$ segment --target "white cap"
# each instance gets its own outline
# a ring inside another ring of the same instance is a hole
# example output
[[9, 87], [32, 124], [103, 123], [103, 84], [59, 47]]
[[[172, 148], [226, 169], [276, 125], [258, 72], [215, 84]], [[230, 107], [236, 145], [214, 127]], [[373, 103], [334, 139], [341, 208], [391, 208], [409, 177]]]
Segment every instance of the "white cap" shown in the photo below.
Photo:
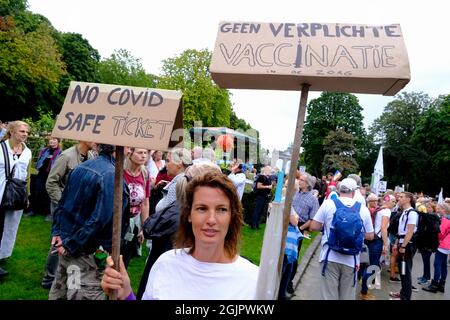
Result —
[[357, 189], [358, 188], [357, 184], [355, 180], [351, 178], [346, 178], [341, 181], [339, 186], [340, 192], [345, 193], [349, 193]]

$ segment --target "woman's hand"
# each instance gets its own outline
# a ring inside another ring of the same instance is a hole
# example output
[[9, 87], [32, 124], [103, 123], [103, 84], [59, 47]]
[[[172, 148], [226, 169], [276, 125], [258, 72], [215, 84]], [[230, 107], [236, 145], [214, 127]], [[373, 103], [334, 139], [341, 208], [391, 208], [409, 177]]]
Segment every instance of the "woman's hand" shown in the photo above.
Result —
[[125, 300], [129, 296], [132, 291], [129, 277], [123, 262], [122, 256], [121, 254], [119, 261], [119, 271], [115, 270], [113, 267], [114, 264], [111, 256], [108, 256], [106, 262], [107, 266], [105, 269], [104, 274], [102, 278], [101, 285], [103, 290], [106, 295], [110, 295], [113, 290], [117, 290], [117, 300]]

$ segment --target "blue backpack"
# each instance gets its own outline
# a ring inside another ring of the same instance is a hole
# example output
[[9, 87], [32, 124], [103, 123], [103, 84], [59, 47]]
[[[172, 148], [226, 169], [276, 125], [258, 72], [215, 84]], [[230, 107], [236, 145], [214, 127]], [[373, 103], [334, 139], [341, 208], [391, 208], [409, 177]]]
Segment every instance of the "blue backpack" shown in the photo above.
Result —
[[[324, 276], [330, 250], [332, 250], [347, 255], [354, 255], [355, 265], [354, 273], [356, 273], [356, 256], [361, 252], [364, 240], [363, 223], [360, 214], [361, 203], [357, 202], [351, 207], [346, 206], [337, 198], [332, 198], [336, 208], [330, 228], [330, 233], [327, 240], [328, 250], [326, 254], [322, 271], [322, 275]], [[355, 284], [355, 278], [354, 280], [354, 286]]]

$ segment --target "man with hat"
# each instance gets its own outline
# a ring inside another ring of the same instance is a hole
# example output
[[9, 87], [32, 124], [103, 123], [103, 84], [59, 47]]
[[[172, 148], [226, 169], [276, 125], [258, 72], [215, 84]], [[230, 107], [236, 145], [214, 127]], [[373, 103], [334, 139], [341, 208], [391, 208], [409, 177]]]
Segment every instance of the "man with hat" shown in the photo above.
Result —
[[[318, 231], [323, 230], [322, 241], [321, 239], [322, 246], [319, 260], [321, 264], [322, 274], [320, 284], [320, 291], [322, 299], [327, 300], [355, 300], [356, 296], [356, 271], [359, 266], [359, 252], [353, 255], [341, 253], [334, 250], [329, 245], [330, 235], [333, 223], [333, 219], [337, 210], [337, 206], [341, 207], [344, 206], [353, 210], [354, 214], [359, 214], [358, 218], [354, 220], [361, 224], [361, 231], [362, 235], [361, 239], [356, 241], [361, 241], [361, 243], [354, 243], [355, 248], [362, 245], [362, 236], [368, 240], [374, 239], [374, 231], [371, 219], [370, 214], [367, 208], [354, 200], [354, 196], [355, 192], [359, 192], [357, 184], [352, 178], [344, 178], [339, 185], [339, 192], [340, 196], [336, 199], [328, 199], [324, 201], [311, 222], [310, 229]], [[345, 209], [347, 213], [349, 209]], [[334, 224], [335, 228], [338, 225]]]
[[355, 174], [350, 174], [346, 177], [352, 179], [356, 182], [357, 186], [357, 190], [355, 190], [354, 200], [355, 200], [361, 203], [361, 205], [366, 206], [367, 206], [366, 199], [366, 189], [361, 183], [361, 179], [359, 175]]

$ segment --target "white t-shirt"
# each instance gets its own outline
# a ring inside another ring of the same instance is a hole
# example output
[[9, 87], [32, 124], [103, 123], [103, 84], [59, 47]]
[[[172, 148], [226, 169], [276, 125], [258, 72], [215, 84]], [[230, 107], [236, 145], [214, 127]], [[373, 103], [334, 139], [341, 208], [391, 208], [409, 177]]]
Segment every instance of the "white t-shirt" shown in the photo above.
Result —
[[362, 206], [366, 206], [367, 208], [367, 204], [365, 198], [361, 193], [359, 188], [356, 190], [355, 191], [353, 199], [356, 201], [360, 202]]
[[147, 164], [147, 169], [151, 178], [154, 179], [155, 179], [161, 168], [162, 169], [165, 165], [165, 160], [161, 160], [161, 166], [162, 167], [158, 168], [155, 162], [152, 158], [150, 158]]
[[246, 176], [244, 173], [240, 172], [236, 174], [232, 173], [231, 172], [228, 176], [232, 181], [234, 185], [235, 186], [240, 199], [242, 200], [243, 195], [246, 181]]
[[[321, 241], [322, 247], [319, 260], [320, 262], [324, 260], [328, 249], [328, 245], [324, 244], [328, 241], [328, 237], [330, 233], [330, 228], [336, 208], [336, 207], [332, 199], [327, 199], [322, 204], [313, 219], [324, 225], [324, 232]], [[330, 261], [346, 265], [354, 268], [355, 266], [354, 255], [346, 255], [330, 250], [328, 257], [328, 261]], [[360, 212], [361, 219], [362, 219], [365, 232], [369, 233], [374, 231], [371, 219], [370, 213], [366, 206], [361, 205]], [[346, 197], [339, 197], [339, 199], [345, 206], [351, 207], [355, 204], [356, 200]], [[356, 262], [359, 266], [359, 253], [356, 257]]]
[[[404, 210], [401, 216], [400, 217], [398, 229], [398, 234], [399, 236], [406, 235], [407, 231], [407, 229], [406, 225], [409, 224], [413, 224], [415, 225], [414, 230], [415, 233], [417, 231], [418, 215], [416, 211], [411, 208], [408, 209]], [[400, 238], [398, 243], [402, 244], [404, 239]], [[407, 214], [408, 210], [409, 212], [408, 216]]]
[[390, 218], [391, 214], [391, 213], [390, 209], [386, 208], [384, 208], [376, 213], [375, 220], [374, 230], [375, 234], [376, 235], [380, 238], [382, 237], [381, 232], [382, 217], [388, 217], [388, 219]]
[[[22, 180], [26, 180], [28, 173], [28, 167], [31, 160], [32, 156], [31, 150], [23, 143], [23, 149], [22, 154], [18, 158], [13, 156], [15, 152], [11, 148], [9, 142], [9, 138], [6, 142], [6, 146], [8, 151], [9, 160], [10, 164], [10, 171], [15, 166], [14, 178]], [[6, 168], [2, 147], [0, 145], [0, 201], [3, 196], [4, 191], [6, 183], [6, 178], [5, 174]]]
[[233, 263], [210, 263], [198, 261], [184, 250], [180, 249], [173, 249], [162, 254], [155, 263], [150, 272], [146, 288], [142, 300], [149, 300], [246, 300], [255, 299], [256, 289], [259, 267], [239, 256]]

